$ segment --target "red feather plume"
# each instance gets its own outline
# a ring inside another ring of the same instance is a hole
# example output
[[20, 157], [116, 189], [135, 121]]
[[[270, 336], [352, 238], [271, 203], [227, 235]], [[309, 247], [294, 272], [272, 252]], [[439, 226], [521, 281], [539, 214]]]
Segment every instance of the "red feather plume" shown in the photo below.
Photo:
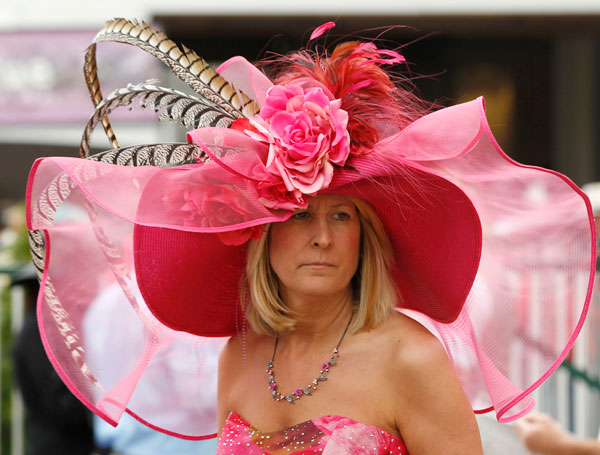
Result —
[[351, 141], [351, 155], [361, 155], [369, 152], [379, 140], [397, 132], [415, 120], [428, 112], [428, 105], [414, 94], [414, 89], [409, 79], [398, 75], [392, 76], [380, 66], [403, 61], [403, 57], [393, 51], [379, 50], [374, 43], [351, 41], [337, 45], [330, 56], [307, 51], [302, 51], [263, 62], [275, 72], [274, 82], [279, 85], [291, 82], [320, 85], [329, 90], [333, 98], [342, 100], [342, 108], [349, 113], [348, 129]]

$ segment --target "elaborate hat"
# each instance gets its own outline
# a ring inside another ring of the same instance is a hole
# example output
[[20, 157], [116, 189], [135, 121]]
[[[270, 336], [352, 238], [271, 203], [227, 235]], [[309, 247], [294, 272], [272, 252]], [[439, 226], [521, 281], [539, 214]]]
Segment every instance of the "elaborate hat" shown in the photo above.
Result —
[[[393, 275], [401, 295], [398, 309], [421, 322], [442, 341], [475, 412], [495, 411], [500, 421], [515, 420], [534, 406], [530, 393], [557, 368], [579, 333], [589, 304], [594, 274], [595, 236], [589, 200], [568, 178], [553, 171], [518, 164], [504, 154], [490, 133], [482, 98], [419, 116], [411, 95], [394, 85], [381, 66], [404, 61], [400, 55], [370, 43], [343, 43], [329, 55], [293, 54], [275, 82], [240, 56], [225, 62], [216, 72], [191, 50], [179, 47], [151, 27], [121, 19], [109, 22], [93, 42], [111, 40], [133, 44], [157, 56], [196, 92], [197, 97], [147, 84], [120, 89], [103, 100], [95, 72], [95, 43], [87, 51], [85, 73], [96, 108], [82, 140], [82, 158], [43, 158], [34, 163], [27, 189], [28, 224], [42, 284], [38, 302], [40, 329], [49, 358], [70, 389], [94, 412], [115, 425], [125, 410], [157, 430], [192, 439], [213, 436], [216, 430], [216, 356], [227, 337], [243, 332], [244, 320], [239, 297], [245, 266], [247, 243], [263, 235], [262, 224], [285, 221], [296, 208], [306, 207], [308, 196], [327, 193], [358, 196], [371, 204], [383, 222], [394, 248]], [[189, 144], [155, 144], [119, 149], [106, 115], [116, 107], [136, 101], [194, 129], [188, 133]], [[89, 134], [101, 120], [116, 149], [87, 157]], [[312, 39], [333, 25], [327, 24], [314, 32]]]

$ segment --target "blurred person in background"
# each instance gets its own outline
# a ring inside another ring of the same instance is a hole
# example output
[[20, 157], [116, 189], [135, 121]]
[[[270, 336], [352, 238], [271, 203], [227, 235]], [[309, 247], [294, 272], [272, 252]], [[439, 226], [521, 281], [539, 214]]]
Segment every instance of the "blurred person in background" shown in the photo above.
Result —
[[95, 415], [93, 425], [95, 443], [101, 455], [107, 454], [132, 455], [164, 455], [168, 454], [179, 455], [215, 455], [217, 443], [215, 438], [199, 441], [192, 441], [170, 436], [152, 429], [127, 414], [121, 418], [118, 426], [114, 427]]
[[579, 439], [571, 434], [564, 431], [558, 423], [550, 416], [546, 414], [537, 412], [532, 412], [515, 423], [515, 429], [524, 444], [531, 453], [542, 455], [600, 455], [600, 441], [589, 439]]
[[[600, 455], [600, 440], [580, 439], [567, 432], [548, 414], [537, 412], [532, 412], [516, 422], [515, 429], [525, 446], [533, 453], [543, 455]], [[596, 267], [597, 275], [600, 268], [600, 190], [600, 182], [591, 182], [583, 186], [582, 190], [588, 195], [592, 208], [596, 230], [596, 252], [597, 256]], [[595, 292], [598, 292], [598, 276], [595, 285]]]
[[36, 301], [39, 285], [33, 267], [28, 267], [13, 279], [12, 286], [21, 285], [25, 291], [25, 307], [24, 324], [14, 343], [14, 357], [15, 378], [26, 408], [25, 421], [26, 438], [25, 443], [25, 455], [89, 455], [93, 448], [92, 415], [80, 401], [69, 391], [52, 366], [44, 350], [39, 333], [36, 316]]
[[[102, 369], [109, 371], [114, 364], [114, 359], [119, 359], [128, 365], [134, 362], [137, 347], [134, 341], [138, 337], [132, 337], [131, 332], [136, 330], [136, 326], [119, 310], [122, 294], [118, 285], [114, 284], [106, 287], [89, 308], [84, 321], [84, 346], [89, 363], [104, 365]], [[183, 439], [157, 431], [145, 425], [125, 412], [116, 428], [94, 414], [93, 426], [95, 442], [102, 454], [141, 455], [162, 455], [166, 454], [187, 455], [210, 455], [216, 452], [216, 438], [201, 441]], [[160, 395], [169, 384], [167, 377], [144, 386], [144, 393], [152, 395]], [[202, 407], [202, 402], [210, 401], [209, 397], [204, 400], [199, 400], [198, 407]], [[216, 361], [219, 352], [215, 352], [212, 358]]]

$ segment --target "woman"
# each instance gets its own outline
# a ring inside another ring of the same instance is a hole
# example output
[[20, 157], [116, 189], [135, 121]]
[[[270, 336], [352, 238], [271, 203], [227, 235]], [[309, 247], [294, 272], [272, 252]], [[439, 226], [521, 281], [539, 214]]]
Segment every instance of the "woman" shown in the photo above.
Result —
[[[247, 269], [251, 290], [249, 315], [253, 330], [246, 333], [247, 364], [243, 364], [243, 349], [237, 337], [232, 337], [221, 355], [219, 371], [219, 395], [220, 453], [246, 453], [248, 440], [272, 454], [283, 448], [338, 447], [338, 453], [355, 453], [358, 447], [367, 447], [364, 453], [434, 453], [481, 454], [482, 450], [474, 415], [442, 346], [433, 335], [413, 320], [393, 311], [398, 296], [389, 269], [392, 257], [391, 244], [375, 212], [361, 199], [328, 194], [311, 198], [307, 210], [296, 211], [286, 222], [272, 224], [261, 240], [250, 246]], [[271, 369], [276, 386], [266, 387], [265, 366], [271, 358]], [[294, 406], [282, 406], [282, 397], [271, 398], [282, 391], [293, 397]], [[347, 427], [342, 434], [330, 439], [323, 430]], [[335, 359], [335, 364], [325, 366], [317, 373], [321, 359]], [[297, 439], [281, 437], [283, 428], [289, 433], [297, 432]], [[312, 378], [326, 373], [327, 380], [313, 384]], [[272, 290], [260, 289], [270, 275]], [[241, 450], [231, 449], [239, 441], [243, 442]], [[279, 329], [283, 323], [292, 324], [293, 328]], [[264, 440], [265, 433], [272, 433], [269, 437], [278, 441]], [[339, 351], [328, 357], [335, 345]]]
[[[67, 385], [94, 412], [115, 425], [125, 411], [157, 430], [187, 438], [206, 438], [221, 430], [220, 453], [283, 453], [295, 450], [362, 453], [482, 453], [472, 413], [495, 411], [500, 421], [511, 421], [532, 409], [531, 392], [559, 365], [578, 334], [589, 303], [594, 266], [594, 236], [589, 201], [573, 183], [559, 173], [515, 164], [500, 149], [488, 128], [482, 99], [431, 112], [408, 88], [401, 76], [390, 76], [385, 67], [405, 61], [397, 52], [359, 41], [338, 44], [329, 55], [305, 50], [274, 61], [272, 79], [241, 57], [231, 58], [214, 72], [193, 51], [183, 51], [147, 26], [119, 19], [108, 23], [94, 41], [113, 40], [136, 45], [165, 61], [201, 98], [144, 84], [121, 89], [103, 101], [95, 73], [95, 43], [86, 56], [86, 75], [97, 106], [81, 145], [85, 156], [90, 132], [100, 120], [114, 140], [106, 114], [137, 99], [167, 117], [200, 127], [187, 133], [190, 144], [158, 144], [109, 151], [86, 159], [48, 158], [36, 161], [28, 185], [28, 227], [42, 233], [46, 249], [38, 311], [45, 349]], [[119, 289], [104, 322], [113, 317], [130, 327], [127, 353], [99, 366], [81, 344], [82, 321], [96, 298], [109, 285]], [[574, 297], [567, 309], [556, 304], [556, 293], [570, 286]], [[218, 415], [215, 409], [216, 370], [211, 363], [226, 342], [219, 364]], [[312, 33], [314, 41], [333, 24], [329, 22]]]

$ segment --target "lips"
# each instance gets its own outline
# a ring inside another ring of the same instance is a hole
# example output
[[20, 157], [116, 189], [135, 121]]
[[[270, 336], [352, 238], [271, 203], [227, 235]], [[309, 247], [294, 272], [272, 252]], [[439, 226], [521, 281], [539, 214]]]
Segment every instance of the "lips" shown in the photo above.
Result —
[[322, 262], [313, 262], [311, 263], [307, 263], [302, 265], [306, 267], [317, 268], [327, 268], [334, 267], [334, 265], [330, 263]]

